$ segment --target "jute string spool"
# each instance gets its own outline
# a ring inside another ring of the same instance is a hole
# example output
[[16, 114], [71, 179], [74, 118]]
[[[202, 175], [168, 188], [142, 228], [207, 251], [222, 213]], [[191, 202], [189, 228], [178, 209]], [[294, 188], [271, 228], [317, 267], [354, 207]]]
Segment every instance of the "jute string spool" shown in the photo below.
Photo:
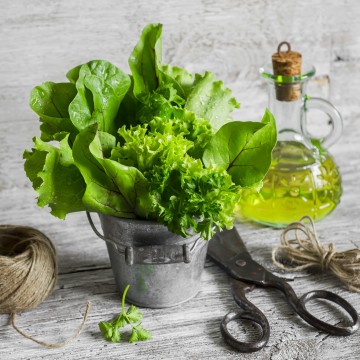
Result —
[[[313, 268], [318, 269], [324, 272], [331, 272], [336, 276], [352, 291], [360, 292], [360, 249], [354, 249], [341, 252], [336, 252], [334, 246], [331, 242], [327, 249], [322, 246], [319, 241], [312, 218], [308, 216], [304, 216], [300, 221], [289, 224], [283, 231], [281, 235], [281, 245], [273, 249], [272, 255], [272, 259], [275, 265], [281, 269], [287, 271], [296, 271]], [[294, 238], [289, 238], [290, 234], [294, 234]], [[308, 227], [305, 222], [309, 223]]]
[[49, 295], [55, 287], [57, 280], [57, 260], [55, 248], [49, 239], [42, 233], [34, 228], [21, 226], [5, 225], [0, 225], [0, 313], [6, 313], [10, 314], [12, 324], [15, 330], [25, 337], [41, 345], [51, 348], [63, 347], [75, 338], [79, 336], [85, 325], [90, 308], [90, 302], [88, 302], [86, 308], [83, 320], [77, 333], [61, 343], [48, 343], [34, 338], [26, 334], [16, 326], [16, 313], [34, 308], [44, 301]]
[[[301, 75], [302, 55], [298, 52], [292, 51], [290, 43], [283, 41], [278, 45], [277, 52], [272, 55], [272, 62], [274, 75], [279, 75], [287, 77], [297, 76]], [[300, 99], [301, 95], [301, 83], [297, 82], [289, 82], [281, 81], [276, 84], [276, 96], [277, 100], [282, 101], [294, 101]], [[287, 47], [287, 51], [281, 51], [281, 49], [284, 45]]]

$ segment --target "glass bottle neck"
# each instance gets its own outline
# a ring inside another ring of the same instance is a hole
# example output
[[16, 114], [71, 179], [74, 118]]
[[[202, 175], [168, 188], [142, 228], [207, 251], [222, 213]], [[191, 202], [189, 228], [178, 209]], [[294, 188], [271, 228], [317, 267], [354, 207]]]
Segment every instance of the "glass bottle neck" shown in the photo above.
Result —
[[[274, 81], [267, 78], [269, 95], [269, 109], [273, 114], [276, 120], [278, 135], [278, 141], [302, 141], [307, 142], [304, 138], [303, 132], [301, 126], [301, 118], [303, 115], [303, 110], [305, 97], [306, 81], [292, 84], [278, 84]], [[291, 102], [288, 97], [284, 101], [284, 92], [288, 95], [290, 91], [294, 93]]]

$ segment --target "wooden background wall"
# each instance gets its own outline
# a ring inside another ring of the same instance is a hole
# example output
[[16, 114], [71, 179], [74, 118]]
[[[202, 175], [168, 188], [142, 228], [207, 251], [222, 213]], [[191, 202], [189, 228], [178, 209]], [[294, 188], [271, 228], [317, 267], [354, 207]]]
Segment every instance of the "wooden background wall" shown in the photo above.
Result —
[[[65, 73], [75, 65], [94, 59], [106, 59], [116, 64], [124, 70], [128, 70], [127, 59], [144, 25], [150, 22], [163, 22], [163, 49], [165, 62], [185, 67], [192, 71], [211, 70], [233, 90], [242, 107], [235, 114], [240, 119], [259, 119], [266, 104], [266, 90], [258, 74], [258, 67], [267, 62], [281, 40], [291, 41], [293, 48], [302, 52], [304, 59], [316, 66], [320, 81], [309, 89], [322, 96], [330, 97], [344, 115], [345, 125], [344, 141], [353, 121], [352, 108], [359, 101], [360, 71], [360, 2], [356, 0], [287, 0], [189, 0], [183, 1], [163, 0], [159, 1], [117, 0], [80, 0], [76, 1], [16, 0], [8, 1], [0, 0], [0, 139], [2, 147], [1, 157], [0, 190], [5, 191], [29, 186], [23, 172], [18, 170], [21, 166], [23, 148], [31, 146], [31, 137], [38, 134], [38, 125], [35, 115], [27, 105], [31, 88], [47, 80], [65, 81]], [[324, 80], [323, 75], [329, 76], [331, 86]], [[1, 106], [6, 103], [13, 106]]]

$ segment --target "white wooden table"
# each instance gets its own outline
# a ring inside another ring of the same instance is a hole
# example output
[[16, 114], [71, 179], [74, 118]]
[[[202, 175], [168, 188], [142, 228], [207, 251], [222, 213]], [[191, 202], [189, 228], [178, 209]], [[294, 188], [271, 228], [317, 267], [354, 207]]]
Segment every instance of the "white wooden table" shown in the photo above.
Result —
[[[52, 239], [58, 251], [59, 267], [59, 281], [53, 294], [37, 308], [18, 316], [18, 325], [29, 334], [46, 341], [60, 342], [77, 330], [88, 299], [93, 305], [85, 331], [76, 341], [61, 349], [46, 349], [18, 335], [8, 323], [8, 315], [0, 315], [0, 359], [210, 359], [360, 359], [360, 332], [345, 338], [329, 336], [305, 324], [293, 311], [277, 291], [257, 289], [248, 297], [267, 315], [271, 328], [271, 338], [265, 349], [255, 354], [239, 354], [226, 345], [220, 335], [219, 323], [224, 314], [236, 307], [231, 295], [227, 276], [209, 260], [206, 265], [198, 295], [183, 305], [165, 309], [143, 309], [144, 318], [143, 325], [153, 332], [153, 340], [134, 344], [104, 342], [99, 333], [98, 322], [109, 319], [121, 310], [120, 297], [116, 292], [105, 244], [93, 234], [83, 213], [69, 215], [66, 221], [60, 221], [36, 206], [35, 194], [23, 171], [22, 152], [31, 146], [31, 138], [39, 133], [36, 115], [29, 110], [28, 99], [31, 88], [47, 80], [64, 81], [66, 71], [76, 65], [92, 59], [106, 59], [127, 70], [127, 58], [145, 23], [158, 21], [164, 24], [164, 56], [166, 62], [186, 67], [192, 71], [212, 70], [232, 89], [243, 106], [236, 114], [239, 119], [259, 119], [266, 104], [265, 89], [257, 74], [257, 69], [274, 50], [279, 42], [286, 39], [318, 68], [318, 76], [309, 88], [313, 94], [329, 97], [342, 113], [345, 127], [342, 139], [331, 150], [341, 170], [344, 191], [341, 203], [331, 216], [316, 225], [323, 243], [333, 242], [338, 249], [344, 250], [360, 246], [360, 201], [359, 190], [360, 168], [360, 29], [359, 25], [360, 5], [356, 0], [342, 1], [301, 1], [263, 0], [239, 2], [235, 0], [169, 1], [91, 0], [69, 1], [22, 0], [0, 1], [0, 220], [2, 224], [22, 224], [38, 228]], [[271, 250], [279, 241], [280, 231], [249, 223], [237, 225], [252, 255], [272, 271], [276, 270], [271, 261]], [[346, 290], [333, 275], [302, 273], [295, 274], [294, 288], [298, 295], [312, 289], [327, 289], [345, 297], [360, 312], [360, 295]], [[328, 307], [323, 307], [318, 316], [329, 321]]]

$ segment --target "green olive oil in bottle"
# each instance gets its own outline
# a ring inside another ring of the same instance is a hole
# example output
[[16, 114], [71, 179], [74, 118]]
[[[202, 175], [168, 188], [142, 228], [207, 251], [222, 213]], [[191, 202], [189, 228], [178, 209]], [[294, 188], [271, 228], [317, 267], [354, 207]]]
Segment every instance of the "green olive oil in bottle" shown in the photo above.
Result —
[[[271, 166], [268, 173], [263, 181], [263, 186], [259, 192], [251, 189], [245, 189], [239, 207], [241, 215], [252, 220], [275, 227], [282, 227], [292, 222], [299, 221], [302, 216], [309, 215], [315, 220], [320, 220], [332, 212], [339, 202], [342, 193], [340, 173], [332, 157], [325, 149], [339, 139], [342, 129], [342, 120], [340, 114], [332, 104], [325, 100], [318, 98], [311, 98], [306, 95], [306, 84], [315, 73], [314, 67], [307, 67], [301, 73], [301, 54], [291, 51], [289, 43], [280, 43], [278, 52], [273, 55], [273, 72], [268, 68], [260, 68], [260, 74], [267, 80], [269, 97], [269, 109], [274, 115], [276, 120], [278, 133], [278, 142], [274, 149]], [[306, 113], [311, 107], [326, 112], [331, 119], [332, 130], [324, 139], [311, 140], [306, 130]], [[288, 46], [288, 52], [279, 52], [283, 44]]]

